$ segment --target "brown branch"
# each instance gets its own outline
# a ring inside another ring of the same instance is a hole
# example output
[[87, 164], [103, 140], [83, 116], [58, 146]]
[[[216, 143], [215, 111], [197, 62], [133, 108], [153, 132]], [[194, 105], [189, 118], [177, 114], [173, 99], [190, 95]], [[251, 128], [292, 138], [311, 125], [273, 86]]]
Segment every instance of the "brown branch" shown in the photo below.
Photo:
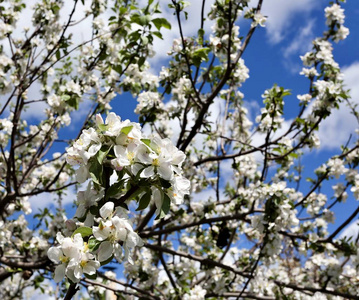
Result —
[[[221, 80], [215, 88], [207, 99], [202, 109], [199, 113], [198, 117], [188, 136], [182, 144], [179, 150], [185, 151], [187, 147], [195, 136], [202, 125], [204, 117], [213, 101], [218, 94], [226, 83], [229, 78], [232, 71], [236, 66], [239, 60], [242, 56], [249, 43], [252, 36], [256, 28], [257, 27], [251, 27], [242, 45], [241, 49], [240, 49], [234, 62], [232, 63], [228, 62], [226, 71]], [[263, 0], [260, 0], [257, 7], [257, 10], [259, 13]]]
[[243, 277], [247, 277], [251, 276], [247, 273], [245, 273], [236, 269], [232, 267], [218, 262], [210, 259], [197, 256], [191, 254], [173, 250], [168, 248], [152, 244], [145, 243], [144, 246], [145, 247], [154, 251], [158, 251], [170, 254], [174, 256], [178, 256], [188, 258], [188, 259], [200, 262], [203, 265], [218, 267], [232, 272]]
[[147, 231], [140, 233], [141, 238], [146, 238], [163, 234], [165, 234], [169, 233], [196, 226], [204, 224], [210, 224], [216, 222], [226, 221], [231, 220], [242, 220], [251, 212], [247, 212], [249, 213], [241, 214], [230, 215], [225, 216], [210, 218], [204, 218], [196, 222], [194, 222], [182, 225], [175, 226], [155, 231]]
[[[240, 292], [225, 292], [223, 293], [217, 293], [219, 294], [213, 293], [209, 293], [204, 296], [207, 298], [214, 298], [218, 299], [223, 297], [227, 298], [238, 297], [238, 294], [239, 296]], [[254, 294], [248, 293], [243, 293], [242, 296], [243, 298], [263, 300], [274, 300], [278, 298], [266, 296], [259, 296]]]
[[274, 283], [279, 286], [282, 286], [293, 289], [293, 290], [302, 291], [309, 291], [314, 293], [318, 292], [322, 293], [336, 296], [340, 296], [344, 298], [345, 299], [354, 299], [358, 300], [359, 298], [359, 296], [357, 296], [340, 292], [335, 290], [328, 290], [324, 288], [317, 288], [305, 286], [303, 286], [296, 284], [288, 284], [274, 280]]
[[151, 293], [147, 291], [141, 289], [137, 287], [133, 286], [132, 285], [109, 277], [100, 272], [98, 272], [98, 276], [99, 276], [105, 279], [116, 283], [128, 288], [130, 288], [137, 291], [138, 292], [144, 295], [146, 295], [152, 297], [156, 299], [160, 299]]
[[156, 210], [156, 206], [154, 205], [153, 204], [150, 208], [149, 212], [147, 213], [145, 217], [140, 220], [140, 222], [135, 230], [137, 232], [141, 232], [145, 226], [146, 226], [153, 216]]
[[42, 269], [50, 265], [51, 264], [50, 260], [46, 257], [36, 261], [31, 262], [17, 261], [11, 260], [5, 257], [0, 257], [0, 263], [2, 263], [8, 266], [13, 268], [32, 269]]
[[69, 288], [64, 298], [64, 300], [71, 300], [72, 298], [76, 293], [79, 289], [80, 288], [76, 287], [77, 285], [76, 283], [72, 283]]
[[359, 212], [359, 205], [357, 208], [346, 221], [341, 224], [329, 237], [325, 240], [322, 242], [328, 241], [332, 241], [335, 236], [344, 228], [354, 219]]

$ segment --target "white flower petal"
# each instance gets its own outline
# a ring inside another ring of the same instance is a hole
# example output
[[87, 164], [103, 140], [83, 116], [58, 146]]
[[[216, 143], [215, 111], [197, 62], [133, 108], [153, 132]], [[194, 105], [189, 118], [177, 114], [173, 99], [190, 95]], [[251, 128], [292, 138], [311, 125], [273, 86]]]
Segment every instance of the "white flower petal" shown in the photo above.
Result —
[[56, 239], [61, 245], [64, 239], [64, 236], [60, 233], [62, 232], [58, 232], [56, 235]]
[[148, 178], [153, 176], [154, 174], [154, 167], [152, 166], [150, 166], [146, 168], [142, 171], [141, 176], [143, 178]]
[[89, 172], [87, 166], [80, 166], [80, 168], [76, 170], [76, 180], [80, 183], [84, 183], [89, 177]]
[[55, 270], [54, 279], [55, 282], [58, 283], [64, 278], [65, 274], [65, 272], [66, 268], [64, 264], [60, 264], [62, 265], [58, 265]]
[[48, 257], [52, 262], [56, 263], [56, 264], [60, 262], [60, 258], [63, 254], [61, 249], [59, 248], [61, 247], [50, 247], [47, 253]]
[[185, 160], [186, 156], [182, 151], [178, 151], [173, 155], [172, 164], [177, 165], [181, 165], [184, 160]]
[[171, 180], [173, 177], [173, 172], [171, 168], [170, 164], [166, 163], [162, 163], [157, 169], [158, 174], [164, 179], [167, 180]]
[[110, 233], [110, 229], [107, 227], [103, 227], [105, 228], [100, 229], [100, 227], [93, 227], [93, 234], [97, 240], [102, 241], [107, 239]]
[[83, 204], [79, 204], [75, 214], [75, 217], [80, 218], [81, 218], [85, 215], [86, 211], [85, 205]]
[[96, 270], [100, 267], [100, 263], [96, 261], [89, 261], [83, 268], [83, 272], [89, 275], [93, 275], [96, 274]]
[[103, 219], [108, 219], [106, 218], [110, 217], [113, 212], [114, 208], [114, 203], [112, 202], [108, 202], [106, 203], [102, 206], [100, 210], [100, 214]]
[[104, 122], [102, 116], [100, 114], [96, 114], [96, 123], [98, 126], [104, 124]]
[[74, 275], [76, 279], [80, 280], [83, 273], [82, 268], [81, 269], [80, 265], [76, 265], [74, 268]]
[[126, 148], [120, 145], [116, 145], [115, 147], [114, 145], [114, 152], [116, 157], [118, 157], [125, 156], [126, 154]]
[[88, 150], [88, 152], [89, 158], [95, 155], [96, 155], [96, 154], [100, 149], [102, 145], [100, 144], [94, 144], [93, 146], [92, 144]]
[[108, 260], [111, 256], [113, 252], [113, 244], [108, 241], [103, 241], [105, 242], [102, 242], [99, 248], [98, 253], [98, 260], [101, 262]]

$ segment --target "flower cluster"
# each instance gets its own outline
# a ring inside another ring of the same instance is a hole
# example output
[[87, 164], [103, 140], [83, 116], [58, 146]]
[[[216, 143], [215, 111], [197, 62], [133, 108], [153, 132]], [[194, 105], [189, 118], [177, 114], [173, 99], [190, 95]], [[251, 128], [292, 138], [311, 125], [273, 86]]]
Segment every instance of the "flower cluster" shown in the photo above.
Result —
[[343, 26], [345, 17], [344, 13], [344, 9], [343, 9], [337, 4], [333, 4], [333, 5], [326, 8], [325, 11], [325, 16], [327, 19], [326, 24], [333, 27], [333, 30], [335, 30], [334, 41], [337, 42], [340, 40], [344, 40], [349, 34], [349, 30], [347, 27]]
[[81, 278], [84, 273], [89, 275], [93, 275], [97, 272], [95, 271], [100, 267], [100, 263], [95, 259], [95, 257], [89, 250], [88, 244], [84, 242], [80, 232], [71, 237], [64, 237], [61, 233], [57, 233], [57, 240], [60, 245], [56, 247], [51, 247], [48, 251], [48, 256], [50, 260], [58, 265], [55, 270], [55, 276], [54, 278], [55, 282], [59, 282], [63, 279], [65, 275], [73, 282], [78, 282]]
[[136, 199], [139, 204], [137, 210], [143, 210], [152, 202], [157, 208], [156, 213], [159, 219], [164, 217], [169, 210], [172, 202], [178, 205], [182, 203], [185, 195], [189, 193], [190, 181], [182, 176], [182, 164], [185, 159], [185, 154], [177, 149], [169, 139], [163, 139], [157, 136], [147, 139], [142, 136], [140, 125], [127, 120], [123, 121], [115, 113], [110, 113], [104, 121], [100, 115], [96, 115], [96, 128], [90, 128], [83, 131], [81, 135], [67, 151], [66, 161], [71, 165], [80, 165], [75, 174], [78, 182], [83, 183], [91, 178], [86, 190], [78, 192], [75, 219], [85, 223], [77, 228], [75, 221], [70, 226], [73, 232], [72, 237], [64, 237], [59, 233], [57, 240], [60, 246], [50, 248], [48, 254], [50, 259], [56, 263], [62, 263], [56, 268], [55, 280], [59, 281], [66, 275], [72, 282], [78, 282], [83, 273], [91, 276], [95, 274], [97, 268], [109, 261], [114, 257], [121, 262], [124, 253], [125, 259], [133, 263], [130, 253], [133, 248], [142, 245], [142, 241], [134, 230], [125, 210], [119, 206], [126, 206], [131, 199]]

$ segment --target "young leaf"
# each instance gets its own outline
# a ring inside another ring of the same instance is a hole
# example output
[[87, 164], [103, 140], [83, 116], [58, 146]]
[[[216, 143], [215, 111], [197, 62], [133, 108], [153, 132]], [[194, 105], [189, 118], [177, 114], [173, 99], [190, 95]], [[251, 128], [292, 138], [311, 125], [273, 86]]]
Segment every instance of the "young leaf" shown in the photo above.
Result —
[[97, 273], [96, 273], [92, 275], [91, 275], [84, 273], [84, 276], [89, 279], [95, 280], [97, 277]]
[[98, 164], [102, 164], [104, 159], [107, 155], [111, 149], [112, 147], [113, 146], [103, 145], [99, 151], [98, 151], [96, 155], [97, 161], [100, 163]]
[[137, 209], [135, 210], [137, 211], [142, 210], [148, 207], [149, 204], [151, 199], [151, 193], [149, 192], [150, 193], [145, 193], [141, 198], [139, 202], [139, 205]]
[[150, 148], [151, 140], [149, 139], [141, 139], [142, 142]]
[[114, 196], [120, 192], [123, 187], [125, 180], [121, 180], [111, 185], [108, 189], [106, 193], [106, 201], [109, 198]]
[[160, 30], [162, 26], [163, 27], [167, 29], [171, 29], [171, 25], [168, 21], [167, 19], [163, 18], [154, 18], [156, 19], [152, 19], [152, 21], [156, 28], [159, 30]]
[[121, 132], [127, 135], [128, 135], [131, 130], [132, 130], [133, 126], [126, 126], [125, 128], [124, 126], [121, 130]]
[[103, 179], [102, 181], [103, 173], [103, 168], [101, 164], [99, 163], [97, 159], [95, 159], [91, 164], [89, 170], [89, 172], [94, 183], [99, 184], [97, 185], [102, 185]]
[[90, 251], [96, 251], [99, 247], [101, 243], [101, 242], [92, 237], [93, 238], [90, 238], [88, 242], [88, 246]]
[[165, 192], [164, 194], [164, 198], [161, 210], [166, 214], [169, 212], [170, 208], [171, 200], [167, 194]]
[[89, 227], [87, 227], [83, 226], [85, 227], [80, 227], [75, 230], [72, 235], [73, 238], [77, 233], [80, 233], [82, 237], [86, 237], [91, 235], [92, 233], [92, 229]]

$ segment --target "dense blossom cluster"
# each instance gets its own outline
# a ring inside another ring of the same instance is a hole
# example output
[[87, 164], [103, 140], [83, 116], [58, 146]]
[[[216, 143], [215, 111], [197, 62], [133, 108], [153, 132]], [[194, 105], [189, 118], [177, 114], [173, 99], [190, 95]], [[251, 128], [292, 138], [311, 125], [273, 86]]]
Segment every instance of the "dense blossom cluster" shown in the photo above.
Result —
[[[101, 265], [115, 257], [118, 261], [122, 261], [123, 253], [126, 260], [133, 264], [130, 252], [134, 247], [143, 245], [142, 241], [134, 230], [124, 210], [120, 207], [138, 195], [139, 209], [145, 209], [151, 201], [157, 208], [156, 213], [159, 218], [163, 218], [170, 208], [171, 201], [178, 206], [182, 203], [185, 195], [189, 194], [190, 181], [182, 176], [182, 164], [185, 159], [185, 154], [177, 149], [169, 139], [162, 139], [157, 136], [147, 139], [143, 137], [139, 124], [128, 120], [122, 121], [115, 113], [110, 113], [106, 118], [105, 123], [100, 114], [96, 116], [96, 128], [91, 128], [83, 131], [81, 135], [67, 151], [66, 161], [71, 165], [79, 165], [76, 174], [77, 181], [83, 183], [90, 178], [86, 191], [78, 191], [75, 220], [84, 222], [84, 226], [73, 226], [73, 236], [64, 238], [59, 232], [57, 239], [60, 246], [49, 248], [48, 257], [55, 263], [63, 263], [56, 268], [55, 281], [60, 281], [65, 275], [73, 282], [79, 282], [83, 273], [93, 276]], [[86, 237], [88, 242], [84, 242], [82, 236]], [[122, 202], [123, 196], [127, 198]]]

